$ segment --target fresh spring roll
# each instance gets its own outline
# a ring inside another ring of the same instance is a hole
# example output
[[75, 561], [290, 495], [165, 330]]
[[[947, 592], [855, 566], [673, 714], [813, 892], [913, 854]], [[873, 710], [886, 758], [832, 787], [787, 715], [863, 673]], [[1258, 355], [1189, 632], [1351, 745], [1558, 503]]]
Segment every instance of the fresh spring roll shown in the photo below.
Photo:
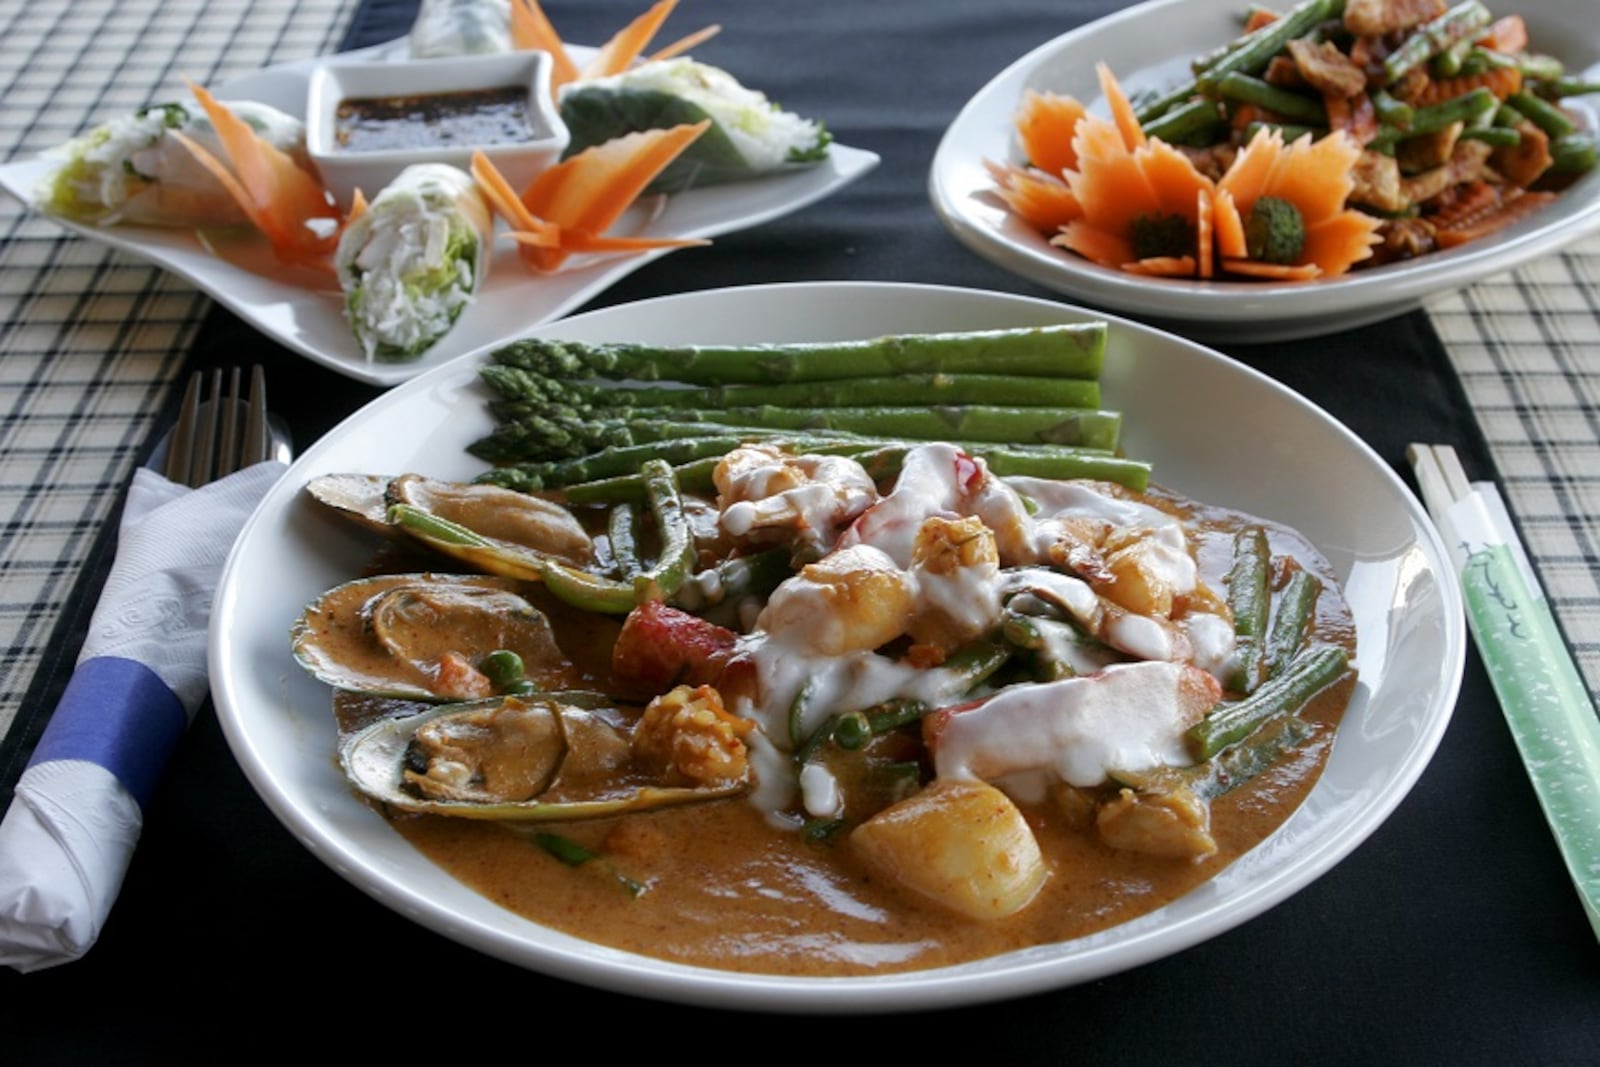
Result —
[[351, 328], [369, 360], [401, 361], [415, 359], [446, 334], [477, 291], [488, 268], [493, 219], [470, 174], [446, 164], [417, 164], [402, 171], [342, 234], [335, 261]]
[[512, 52], [514, 48], [510, 32], [510, 6], [508, 0], [423, 0], [409, 35], [409, 51], [412, 58], [431, 58]]
[[725, 71], [685, 57], [642, 64], [618, 75], [570, 83], [560, 93], [560, 112], [571, 136], [566, 156], [631, 132], [711, 120], [713, 125], [655, 179], [647, 192], [674, 192], [695, 186], [746, 179], [792, 167], [814, 164], [826, 158], [831, 138], [822, 123], [783, 110], [758, 91], [747, 89]]
[[[120, 224], [196, 227], [224, 227], [248, 223], [247, 217], [227, 190], [171, 133], [180, 131], [219, 158], [227, 158], [212, 123], [201, 109], [178, 103], [151, 106], [104, 123], [47, 153], [60, 164], [46, 176], [34, 194], [40, 210], [80, 223], [105, 226]], [[311, 173], [316, 173], [306, 152], [304, 126], [299, 120], [262, 103], [235, 100], [227, 105], [241, 120]]]

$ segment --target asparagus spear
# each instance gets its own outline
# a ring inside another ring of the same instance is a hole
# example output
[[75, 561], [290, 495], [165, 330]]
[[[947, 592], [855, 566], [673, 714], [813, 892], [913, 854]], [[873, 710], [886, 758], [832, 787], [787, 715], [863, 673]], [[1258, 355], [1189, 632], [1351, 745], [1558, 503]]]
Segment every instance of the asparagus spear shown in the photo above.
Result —
[[660, 347], [636, 344], [596, 344], [528, 338], [498, 349], [492, 357], [497, 363], [520, 367], [551, 378], [580, 380], [594, 377], [648, 381], [670, 380], [703, 385], [753, 384], [889, 376], [907, 373], [974, 373], [1061, 377], [1098, 378], [1103, 363], [1106, 333], [1105, 323], [1088, 323], [956, 333], [887, 336], [874, 340], [777, 345]]
[[505, 399], [490, 404], [498, 418], [513, 418], [529, 409], [528, 404], [565, 404], [577, 407], [610, 408], [652, 407], [702, 409], [767, 406], [799, 408], [928, 404], [933, 405], [967, 404], [1068, 407], [1097, 407], [1101, 401], [1098, 381], [1085, 378], [1043, 378], [1014, 375], [921, 373], [812, 382], [696, 387], [665, 385], [627, 387], [556, 380], [521, 367], [490, 363], [481, 369], [483, 380]]

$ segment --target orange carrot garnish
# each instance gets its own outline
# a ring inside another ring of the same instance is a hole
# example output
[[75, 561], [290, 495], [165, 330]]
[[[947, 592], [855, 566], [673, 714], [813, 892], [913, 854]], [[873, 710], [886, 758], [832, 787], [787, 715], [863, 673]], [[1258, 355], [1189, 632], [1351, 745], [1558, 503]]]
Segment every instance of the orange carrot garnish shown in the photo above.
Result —
[[620, 73], [644, 52], [664, 21], [676, 6], [677, 0], [659, 0], [644, 13], [636, 18], [605, 43], [591, 61], [581, 70], [580, 79], [604, 77]]
[[1023, 98], [1014, 118], [1014, 123], [1024, 155], [1031, 165], [1052, 176], [1058, 177], [1066, 170], [1076, 168], [1077, 158], [1073, 145], [1075, 130], [1087, 109], [1073, 97], [1031, 90], [1024, 90]]
[[1226, 190], [1217, 190], [1212, 199], [1213, 226], [1218, 254], [1225, 258], [1243, 258], [1248, 254], [1243, 222], [1231, 193]]
[[634, 132], [587, 149], [542, 172], [522, 195], [516, 196], [488, 158], [480, 153], [472, 161], [472, 171], [491, 206], [507, 220], [524, 262], [543, 273], [557, 270], [572, 253], [632, 251], [706, 243], [692, 238], [611, 237], [604, 234], [661, 171], [710, 126], [709, 120], [696, 124]]
[[1196, 241], [1197, 251], [1196, 274], [1200, 279], [1209, 279], [1213, 276], [1214, 260], [1213, 231], [1214, 227], [1213, 196], [1211, 191], [1202, 189], [1197, 192], [1197, 208]]
[[1082, 216], [1081, 207], [1065, 181], [1033, 168], [1012, 166], [984, 161], [996, 185], [996, 192], [1011, 211], [1042, 233], [1053, 234], [1062, 226]]
[[536, 0], [512, 0], [510, 26], [513, 45], [517, 50], [540, 50], [548, 52], [553, 60], [551, 92], [555, 92], [563, 86], [579, 78], [578, 67], [570, 58], [560, 37]]
[[1196, 258], [1191, 256], [1179, 257], [1152, 257], [1122, 264], [1121, 269], [1130, 273], [1161, 277], [1194, 277], [1196, 270]]
[[1102, 92], [1106, 95], [1114, 121], [1123, 138], [1126, 147], [1131, 151], [1145, 145], [1148, 139], [1131, 103], [1121, 89], [1110, 69], [1105, 63], [1099, 63], [1096, 68]]
[[1292, 281], [1309, 280], [1320, 276], [1322, 272], [1314, 263], [1295, 265], [1283, 265], [1247, 259], [1224, 259], [1222, 264], [1226, 272], [1264, 279]]
[[684, 54], [720, 33], [721, 25], [712, 24], [672, 42], [646, 57], [646, 62], [655, 62], [675, 57]]
[[173, 130], [173, 135], [222, 184], [251, 221], [270, 240], [276, 254], [284, 261], [311, 265], [326, 259], [337, 243], [340, 218], [336, 205], [318, 180], [298, 166], [291, 157], [264, 140], [205, 89], [190, 82], [190, 88], [212, 122], [229, 162], [225, 164], [191, 138]]

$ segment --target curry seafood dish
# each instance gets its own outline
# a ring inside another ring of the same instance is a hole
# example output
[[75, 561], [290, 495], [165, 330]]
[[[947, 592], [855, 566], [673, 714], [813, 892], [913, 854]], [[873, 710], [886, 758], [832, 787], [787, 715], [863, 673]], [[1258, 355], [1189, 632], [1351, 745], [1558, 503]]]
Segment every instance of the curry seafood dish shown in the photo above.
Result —
[[601, 504], [418, 476], [324, 475], [307, 488], [320, 501], [384, 534], [371, 570], [317, 599], [294, 627], [296, 658], [334, 688], [342, 768], [403, 835], [459, 879], [515, 912], [586, 939], [679, 962], [770, 974], [861, 974], [929, 968], [1080, 936], [1148, 912], [1206, 880], [1281, 824], [1314, 783], [1353, 685], [1354, 624], [1331, 570], [1312, 545], [1288, 528], [1149, 486], [1134, 488], [1099, 479], [1003, 475], [967, 446], [929, 441], [851, 455], [792, 449], [777, 438], [753, 438], [716, 457], [706, 489], [659, 460], [646, 463], [630, 500]]

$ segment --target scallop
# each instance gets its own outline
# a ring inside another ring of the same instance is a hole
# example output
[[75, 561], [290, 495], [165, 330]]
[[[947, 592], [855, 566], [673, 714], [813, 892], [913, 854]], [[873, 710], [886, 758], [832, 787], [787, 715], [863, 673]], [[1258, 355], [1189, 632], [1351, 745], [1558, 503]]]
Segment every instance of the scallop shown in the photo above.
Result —
[[292, 649], [297, 660], [316, 677], [334, 687], [431, 702], [451, 702], [492, 696], [497, 685], [482, 668], [486, 656], [503, 650], [515, 654], [525, 675], [551, 674], [566, 666], [545, 616], [519, 593], [519, 583], [503, 578], [420, 573], [358, 579], [330, 590], [310, 605], [292, 628]]
[[532, 822], [589, 819], [735, 796], [749, 789], [749, 778], [692, 786], [667, 785], [634, 758], [631, 733], [636, 716], [624, 709], [596, 704], [592, 694], [547, 693], [431, 707], [416, 713], [379, 720], [348, 736], [340, 750], [341, 766], [358, 791], [390, 808], [413, 813], [510, 822]]

